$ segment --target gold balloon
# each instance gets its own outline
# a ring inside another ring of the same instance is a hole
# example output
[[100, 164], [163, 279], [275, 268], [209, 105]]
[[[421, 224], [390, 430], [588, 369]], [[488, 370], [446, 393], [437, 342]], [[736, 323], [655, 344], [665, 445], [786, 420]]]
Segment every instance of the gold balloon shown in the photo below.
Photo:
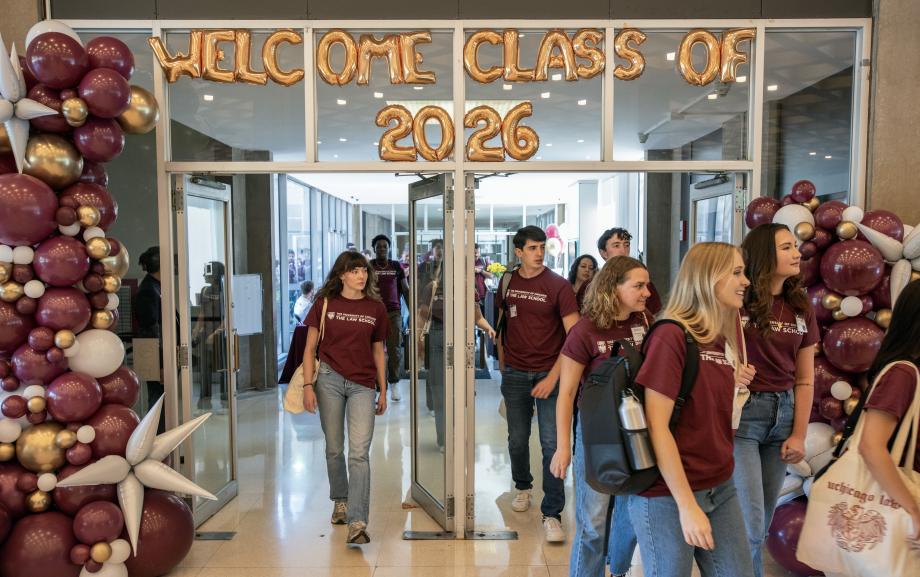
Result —
[[799, 222], [795, 227], [794, 232], [796, 237], [801, 241], [808, 241], [814, 238], [815, 232], [815, 226], [808, 222]]
[[107, 310], [97, 310], [92, 313], [91, 320], [91, 324], [93, 328], [105, 330], [110, 328], [114, 322], [114, 316], [112, 312]]
[[854, 412], [859, 403], [859, 399], [853, 398], [852, 397], [847, 399], [843, 402], [843, 406], [845, 414], [850, 416]]
[[855, 238], [859, 232], [858, 229], [854, 223], [849, 221], [841, 221], [836, 228], [836, 235], [842, 240], [849, 240]]
[[499, 113], [489, 106], [481, 105], [470, 110], [464, 117], [464, 126], [468, 128], [476, 128], [481, 121], [485, 127], [474, 130], [468, 139], [466, 153], [467, 159], [471, 161], [500, 162], [504, 160], [504, 150], [501, 146], [491, 147], [486, 145], [487, 141], [499, 135], [501, 131], [501, 118]]
[[23, 285], [20, 284], [13, 281], [8, 281], [0, 285], [0, 300], [7, 302], [14, 302], [24, 295]]
[[842, 321], [847, 319], [850, 318], [848, 315], [841, 310], [837, 309], [839, 310], [834, 310], [832, 314], [833, 319], [838, 321]]
[[422, 64], [423, 60], [423, 55], [415, 51], [415, 44], [430, 44], [432, 40], [430, 31], [415, 32], [399, 34], [400, 56], [403, 77], [405, 82], [411, 84], [434, 84], [436, 80], [435, 72], [418, 70], [418, 66]]
[[889, 326], [891, 321], [892, 315], [891, 309], [880, 309], [875, 314], [875, 321], [880, 328], [887, 329]]
[[0, 462], [6, 462], [12, 460], [15, 456], [16, 452], [15, 445], [11, 443], [0, 443]]
[[235, 42], [235, 32], [232, 30], [209, 30], [204, 33], [203, 42], [203, 47], [202, 68], [201, 75], [204, 79], [220, 83], [233, 83], [235, 79], [235, 71], [221, 68], [220, 65], [221, 61], [225, 60], [225, 51], [218, 46], [223, 42]]
[[94, 237], [86, 242], [86, 249], [89, 256], [95, 260], [100, 260], [108, 255], [111, 249], [111, 244], [103, 237]]
[[527, 68], [522, 68], [520, 64], [519, 37], [519, 31], [512, 29], [507, 29], [503, 31], [503, 73], [504, 79], [510, 82], [521, 82], [534, 80], [535, 70]]
[[[578, 79], [577, 66], [574, 50], [568, 37], [563, 30], [556, 29], [545, 32], [538, 50], [534, 77], [535, 81], [547, 81], [549, 74], [549, 67], [564, 69], [564, 78], [568, 81], [574, 81]], [[553, 55], [554, 51], [558, 51], [560, 55]]]
[[[645, 42], [648, 36], [638, 29], [626, 29], [619, 32], [614, 39], [615, 54], [619, 57], [629, 62], [629, 66], [617, 65], [614, 71], [614, 76], [621, 80], [632, 80], [638, 77], [643, 73], [646, 63], [645, 59], [641, 52], [638, 50], [638, 46]], [[630, 46], [631, 42], [635, 47]]]
[[54, 422], [47, 422], [24, 429], [16, 443], [16, 449], [17, 457], [21, 465], [32, 472], [39, 473], [53, 472], [65, 463], [65, 451], [56, 445], [56, 436], [64, 428], [61, 424]]
[[835, 293], [827, 292], [822, 298], [822, 305], [825, 309], [829, 310], [833, 310], [838, 309], [842, 301], [842, 297]]
[[[447, 111], [437, 106], [424, 106], [415, 116], [413, 123], [414, 138], [418, 153], [425, 159], [429, 161], [440, 161], [446, 158], [452, 153], [454, 146], [454, 125]], [[434, 148], [428, 143], [425, 131], [425, 125], [429, 120], [433, 120], [439, 125], [441, 132], [441, 141], [438, 147]]]
[[283, 86], [290, 86], [300, 81], [304, 78], [305, 73], [303, 69], [297, 68], [287, 71], [281, 69], [278, 62], [278, 54], [279, 44], [285, 42], [294, 45], [302, 44], [303, 39], [299, 34], [292, 30], [288, 29], [282, 29], [275, 32], [270, 35], [263, 45], [262, 53], [263, 65], [267, 74], [274, 82]]
[[917, 281], [915, 280], [920, 280], [920, 271], [912, 271], [911, 274], [910, 278], [910, 282]]
[[[714, 35], [706, 30], [696, 29], [688, 33], [683, 39], [680, 45], [678, 57], [679, 70], [684, 79], [692, 85], [703, 86], [712, 82], [718, 75], [721, 61], [720, 56], [720, 44]], [[706, 66], [702, 71], [698, 71], [693, 67], [692, 58], [693, 47], [697, 44], [703, 44], [706, 49]]]
[[29, 512], [34, 513], [40, 513], [46, 511], [51, 507], [52, 501], [49, 493], [41, 490], [37, 490], [26, 496], [26, 507]]
[[818, 341], [814, 346], [814, 354], [816, 357], [822, 354], [823, 352], [823, 347], [821, 341]]
[[371, 77], [371, 66], [374, 58], [385, 58], [388, 70], [390, 84], [400, 84], [404, 82], [401, 62], [399, 37], [395, 34], [390, 34], [379, 40], [373, 34], [362, 34], [359, 39], [358, 46], [358, 58], [356, 78], [356, 85], [367, 85]]
[[79, 127], [84, 125], [88, 117], [89, 113], [88, 107], [86, 102], [80, 98], [76, 97], [63, 99], [62, 103], [61, 112], [68, 124], [73, 127]]
[[124, 244], [121, 244], [119, 252], [113, 256], [107, 256], [99, 260], [104, 268], [104, 273], [114, 275], [120, 277], [124, 277], [128, 270], [130, 265], [130, 256], [127, 249]]
[[12, 274], [12, 263], [0, 263], [0, 283], [6, 283], [9, 279]]
[[412, 114], [402, 105], [389, 105], [378, 112], [375, 120], [376, 126], [387, 128], [392, 120], [396, 122], [395, 127], [387, 129], [380, 139], [378, 145], [379, 155], [382, 160], [391, 161], [415, 161], [418, 154], [414, 145], [410, 146], [396, 144], [399, 140], [411, 134], [413, 126]]
[[512, 108], [503, 119], [501, 132], [503, 145], [509, 156], [520, 161], [526, 160], [533, 156], [539, 148], [539, 137], [533, 128], [526, 126], [520, 126], [519, 122], [524, 118], [531, 116], [533, 110], [531, 102], [525, 101]]
[[202, 75], [200, 67], [203, 30], [192, 30], [189, 34], [189, 53], [177, 52], [175, 56], [170, 56], [160, 37], [148, 37], [148, 43], [151, 47], [170, 84], [176, 82], [180, 76], [186, 75], [192, 78], [198, 78]]
[[498, 45], [502, 43], [502, 37], [499, 33], [492, 30], [480, 30], [471, 34], [464, 44], [463, 55], [464, 67], [469, 77], [478, 82], [485, 84], [490, 83], [502, 76], [502, 69], [498, 66], [491, 67], [487, 70], [480, 69], [478, 62], [478, 49], [481, 44], [486, 43], [494, 45]]
[[[321, 78], [328, 84], [340, 86], [348, 84], [354, 77], [357, 67], [357, 46], [351, 35], [344, 30], [337, 29], [326, 32], [317, 44], [316, 61], [316, 66]], [[340, 72], [333, 71], [330, 59], [330, 53], [331, 47], [336, 44], [341, 44], [345, 52], [345, 64]]]
[[12, 150], [7, 131], [4, 124], [0, 122], [0, 153], [7, 153], [12, 152]]
[[257, 85], [266, 85], [268, 80], [268, 73], [254, 71], [251, 66], [251, 41], [252, 33], [248, 30], [235, 30], [235, 42], [234, 53], [235, 75], [236, 79], [242, 82]]
[[29, 412], [34, 413], [39, 413], [45, 410], [47, 406], [46, 400], [44, 397], [37, 396], [30, 398], [27, 402], [27, 407]]
[[66, 329], [62, 329], [55, 334], [54, 341], [55, 346], [62, 349], [70, 348], [74, 344], [76, 337], [73, 331]]
[[737, 45], [746, 41], [752, 41], [756, 35], [756, 30], [753, 28], [746, 28], [742, 29], [734, 29], [724, 32], [722, 37], [720, 58], [721, 62], [721, 81], [727, 83], [736, 81], [738, 68], [743, 64], [749, 62], [748, 53], [738, 51]]
[[154, 129], [159, 120], [159, 108], [155, 96], [140, 86], [132, 85], [130, 89], [131, 96], [129, 107], [120, 115], [116, 119], [126, 134], [145, 134]]
[[821, 205], [820, 201], [817, 197], [813, 197], [806, 202], [801, 204], [813, 212]]
[[55, 442], [58, 447], [62, 449], [68, 449], [77, 443], [77, 438], [76, 432], [66, 429], [59, 432], [56, 436]]
[[110, 559], [112, 554], [111, 546], [105, 542], [100, 542], [93, 545], [90, 550], [90, 558], [98, 563], [104, 563]]
[[23, 164], [23, 172], [45, 182], [48, 186], [54, 189], [63, 189], [78, 181], [83, 169], [83, 159], [74, 146], [61, 137], [53, 134], [39, 134], [30, 138], [26, 148]]
[[87, 205], [85, 206], [81, 206], [77, 208], [77, 214], [80, 225], [86, 228], [97, 226], [101, 219], [100, 211], [96, 207]]
[[599, 29], [580, 29], [575, 34], [572, 41], [573, 50], [577, 58], [584, 59], [590, 61], [590, 65], [585, 65], [579, 64], [576, 70], [579, 77], [583, 79], [589, 79], [602, 73], [605, 67], [605, 56], [601, 45], [604, 38], [604, 32]]
[[843, 438], [843, 433], [842, 431], [838, 431], [832, 434], [832, 444], [835, 448], [838, 445]]
[[103, 290], [107, 293], [115, 293], [120, 289], [121, 285], [121, 278], [112, 274], [104, 274], [103, 277]]

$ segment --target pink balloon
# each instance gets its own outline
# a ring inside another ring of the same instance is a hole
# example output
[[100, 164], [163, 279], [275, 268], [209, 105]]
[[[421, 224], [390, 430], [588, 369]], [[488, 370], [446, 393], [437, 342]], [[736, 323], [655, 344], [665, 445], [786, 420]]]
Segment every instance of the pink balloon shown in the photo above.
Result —
[[752, 229], [762, 224], [772, 223], [773, 217], [782, 205], [778, 200], [768, 197], [761, 196], [752, 200], [747, 207], [745, 214], [745, 222], [748, 228]]
[[102, 118], [90, 117], [83, 126], [74, 129], [73, 137], [75, 146], [84, 158], [96, 162], [108, 162], [120, 155], [124, 148], [125, 140], [123, 131], [117, 121], [109, 118]]
[[76, 284], [89, 272], [90, 259], [87, 253], [85, 244], [73, 237], [59, 236], [48, 239], [40, 244], [35, 251], [33, 265], [39, 278], [46, 283], [55, 287], [66, 287]]
[[145, 492], [137, 555], [129, 557], [126, 564], [131, 577], [157, 577], [169, 573], [190, 551], [194, 538], [194, 523], [191, 511], [183, 499], [171, 493], [147, 488]]
[[842, 219], [842, 212], [849, 205], [837, 200], [832, 200], [823, 203], [818, 206], [814, 213], [816, 224], [817, 226], [826, 230], [826, 231], [833, 232]]
[[101, 36], [92, 39], [86, 43], [86, 49], [89, 59], [90, 68], [108, 68], [116, 70], [126, 81], [131, 79], [134, 72], [134, 57], [130, 49], [122, 40], [109, 36]]
[[27, 340], [28, 336], [34, 325], [33, 318], [29, 315], [23, 315], [17, 311], [15, 305], [6, 302], [0, 301], [0, 355], [9, 355]]
[[91, 444], [94, 457], [98, 459], [110, 455], [123, 455], [130, 436], [139, 423], [140, 419], [134, 411], [127, 407], [116, 404], [105, 404], [85, 423], [96, 429], [96, 437]]
[[856, 373], [868, 370], [880, 347], [885, 331], [875, 323], [863, 317], [855, 317], [834, 323], [823, 340], [823, 350], [828, 360], [841, 370]]
[[86, 420], [94, 414], [103, 403], [103, 392], [98, 382], [88, 375], [76, 372], [68, 372], [56, 378], [48, 387], [46, 393], [47, 409], [53, 418], [60, 422], [77, 422]]
[[[899, 241], [903, 241], [904, 235], [904, 228], [902, 220], [895, 213], [885, 210], [874, 210], [865, 212], [864, 217], [861, 223], [869, 228], [873, 229]], [[860, 232], [857, 238], [862, 240], [866, 240], [865, 236]]]
[[81, 206], [91, 206], [96, 208], [100, 213], [99, 227], [105, 230], [115, 221], [118, 213], [118, 205], [106, 188], [97, 184], [78, 182], [60, 193], [59, 198], [61, 205], [73, 204], [75, 208]]
[[131, 407], [138, 399], [140, 386], [139, 379], [135, 372], [126, 366], [122, 365], [113, 373], [97, 380], [103, 391], [103, 401], [106, 403], [115, 403]]
[[70, 552], [76, 543], [71, 518], [57, 511], [50, 511], [25, 517], [16, 524], [0, 552], [0, 573], [6, 577], [34, 577], [43, 576], [66, 577], [78, 577], [81, 568], [71, 563]]
[[22, 386], [37, 385], [46, 385], [66, 371], [67, 365], [66, 360], [56, 363], [49, 362], [44, 353], [36, 351], [26, 344], [18, 348], [12, 356], [13, 373], [18, 378]]
[[805, 576], [820, 575], [820, 572], [796, 560], [796, 552], [805, 517], [806, 507], [806, 500], [795, 500], [780, 506], [775, 510], [766, 541], [766, 545], [768, 550], [777, 563], [787, 570], [797, 575]]
[[58, 203], [54, 193], [43, 181], [28, 175], [15, 173], [0, 175], [0, 243], [15, 246], [35, 244], [43, 240], [56, 230], [55, 213], [58, 207]]
[[39, 84], [29, 90], [28, 97], [57, 111], [57, 114], [35, 118], [30, 120], [31, 125], [37, 129], [44, 132], [59, 133], [66, 133], [73, 129], [67, 122], [61, 113], [62, 103], [62, 99], [59, 91], [43, 84]]
[[793, 184], [790, 194], [794, 201], [800, 203], [804, 203], [809, 201], [816, 196], [816, 186], [810, 180], [799, 180]]
[[15, 461], [4, 463], [0, 463], [0, 506], [6, 509], [11, 515], [14, 520], [26, 514], [26, 492], [19, 487], [19, 481], [22, 476], [28, 473], [19, 463]]
[[117, 71], [107, 68], [97, 68], [88, 72], [79, 83], [78, 94], [86, 103], [90, 113], [95, 116], [102, 118], [115, 118], [127, 109], [130, 104], [131, 98], [130, 86], [125, 78]]
[[75, 86], [86, 72], [89, 62], [85, 49], [74, 39], [64, 34], [56, 32], [47, 32], [34, 38], [27, 48], [26, 57], [29, 69], [38, 81], [56, 89], [62, 89]]
[[848, 240], [833, 244], [827, 249], [821, 260], [821, 275], [826, 285], [833, 290], [845, 295], [861, 295], [869, 292], [876, 288], [881, 281], [884, 270], [884, 260], [880, 252], [873, 246], [866, 241], [854, 240]]
[[96, 184], [104, 188], [108, 186], [108, 175], [103, 165], [99, 163], [94, 162], [84, 159], [83, 171], [80, 177], [79, 182]]
[[55, 331], [67, 329], [79, 334], [89, 323], [92, 313], [88, 299], [80, 290], [71, 287], [63, 288], [57, 288], [49, 287], [39, 300], [35, 319], [38, 323]]
[[76, 538], [84, 544], [91, 545], [100, 542], [110, 543], [118, 538], [124, 527], [124, 518], [119, 507], [109, 501], [94, 501], [83, 506], [77, 513], [73, 521], [73, 530]]

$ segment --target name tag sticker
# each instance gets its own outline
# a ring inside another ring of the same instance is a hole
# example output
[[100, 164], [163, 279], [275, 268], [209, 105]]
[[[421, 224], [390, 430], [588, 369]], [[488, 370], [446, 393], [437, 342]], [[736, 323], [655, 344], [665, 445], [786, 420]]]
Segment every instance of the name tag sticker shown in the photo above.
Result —
[[805, 319], [800, 315], [796, 315], [796, 323], [798, 332], [802, 333], [806, 333], [808, 329], [807, 330], [807, 325]]
[[635, 326], [631, 328], [633, 340], [637, 346], [643, 342], [646, 331], [645, 327], [641, 326]]
[[517, 310], [516, 305], [511, 305], [509, 308], [509, 316], [514, 319], [517, 315]]

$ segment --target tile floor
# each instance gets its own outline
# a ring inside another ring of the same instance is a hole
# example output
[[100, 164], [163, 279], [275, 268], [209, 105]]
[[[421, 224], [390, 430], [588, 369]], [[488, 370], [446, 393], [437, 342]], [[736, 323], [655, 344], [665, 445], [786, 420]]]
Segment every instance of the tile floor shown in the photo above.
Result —
[[[317, 415], [282, 415], [277, 393], [260, 394], [238, 400], [240, 495], [199, 529], [203, 531], [236, 531], [232, 541], [196, 541], [189, 555], [168, 577], [426, 577], [433, 574], [451, 577], [567, 577], [571, 534], [574, 524], [572, 507], [567, 507], [562, 520], [570, 535], [566, 544], [544, 544], [540, 522], [538, 490], [534, 496], [534, 506], [526, 514], [510, 511], [511, 488], [504, 422], [498, 414], [498, 382], [477, 380], [477, 529], [511, 528], [520, 532], [518, 541], [403, 541], [403, 530], [435, 530], [439, 527], [420, 509], [403, 509], [410, 484], [409, 407], [406, 382], [402, 382], [403, 402], [391, 404], [386, 415], [377, 419], [372, 451], [372, 482], [369, 531], [372, 542], [361, 547], [345, 545], [345, 526], [331, 526], [322, 432]], [[767, 577], [789, 576], [768, 557]], [[573, 504], [571, 478], [567, 482], [567, 502]], [[540, 463], [534, 438], [532, 463]], [[641, 567], [635, 565], [632, 574], [641, 577]]]

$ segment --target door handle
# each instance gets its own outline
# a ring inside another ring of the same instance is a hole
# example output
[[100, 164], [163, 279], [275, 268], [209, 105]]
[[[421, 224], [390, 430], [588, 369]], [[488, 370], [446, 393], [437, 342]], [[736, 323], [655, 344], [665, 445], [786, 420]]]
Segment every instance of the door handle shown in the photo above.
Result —
[[233, 372], [237, 374], [240, 370], [240, 338], [238, 332], [234, 328], [233, 333]]

